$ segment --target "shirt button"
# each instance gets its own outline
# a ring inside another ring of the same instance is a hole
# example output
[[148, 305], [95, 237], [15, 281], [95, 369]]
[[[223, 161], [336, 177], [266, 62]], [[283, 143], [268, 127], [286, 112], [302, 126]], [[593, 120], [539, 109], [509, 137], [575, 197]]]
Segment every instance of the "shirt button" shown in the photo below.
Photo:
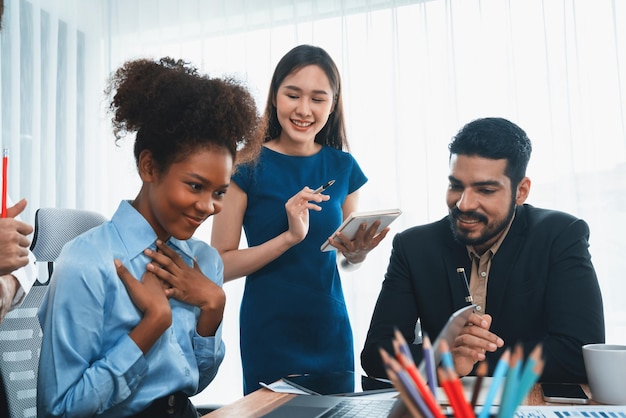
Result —
[[486, 275], [486, 271], [485, 273], [484, 271], [480, 273], [481, 277], [484, 277], [482, 278], [486, 277], [487, 273]]
[[476, 311], [481, 311], [482, 310], [481, 306], [476, 306]]

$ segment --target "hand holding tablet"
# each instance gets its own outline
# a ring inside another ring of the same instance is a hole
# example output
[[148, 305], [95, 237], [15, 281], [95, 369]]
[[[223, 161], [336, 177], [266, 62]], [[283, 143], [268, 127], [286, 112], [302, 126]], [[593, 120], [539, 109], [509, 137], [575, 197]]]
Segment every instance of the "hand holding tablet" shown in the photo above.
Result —
[[[375, 221], [380, 221], [380, 224], [377, 230], [377, 234], [392, 223], [402, 212], [398, 209], [388, 209], [384, 210], [365, 212], [355, 212], [351, 213], [332, 235], [334, 236], [337, 232], [341, 232], [345, 236], [352, 240], [355, 236], [361, 224], [365, 222], [369, 228]], [[329, 251], [336, 249], [326, 241], [320, 247], [320, 251]]]

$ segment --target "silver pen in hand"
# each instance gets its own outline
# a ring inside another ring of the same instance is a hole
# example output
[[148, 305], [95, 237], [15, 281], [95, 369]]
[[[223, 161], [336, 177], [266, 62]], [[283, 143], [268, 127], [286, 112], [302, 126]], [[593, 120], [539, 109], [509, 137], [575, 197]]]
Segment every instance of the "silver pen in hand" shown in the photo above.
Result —
[[459, 267], [458, 269], [457, 267], [457, 273], [460, 279], [461, 280], [466, 291], [465, 301], [469, 304], [473, 304], [473, 299], [470, 292], [469, 283], [463, 267]]
[[313, 194], [317, 194], [322, 192], [324, 191], [333, 184], [334, 184], [335, 180], [330, 180], [325, 184], [319, 187], [315, 190], [314, 189]]

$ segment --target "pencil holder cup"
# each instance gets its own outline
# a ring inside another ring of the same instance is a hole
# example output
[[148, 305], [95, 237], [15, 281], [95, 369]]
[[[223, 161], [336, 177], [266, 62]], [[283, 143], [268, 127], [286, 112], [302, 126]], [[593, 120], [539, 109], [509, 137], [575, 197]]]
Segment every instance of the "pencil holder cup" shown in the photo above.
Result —
[[590, 389], [593, 400], [602, 403], [609, 404], [626, 405], [626, 345], [596, 344], [588, 344], [583, 346], [583, 356]]

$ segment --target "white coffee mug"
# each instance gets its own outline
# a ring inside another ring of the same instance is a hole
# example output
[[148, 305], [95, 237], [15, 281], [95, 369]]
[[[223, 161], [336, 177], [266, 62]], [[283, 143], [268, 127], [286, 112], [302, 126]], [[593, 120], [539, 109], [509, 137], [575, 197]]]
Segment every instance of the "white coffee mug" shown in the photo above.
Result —
[[609, 404], [626, 405], [626, 345], [598, 344], [588, 344], [583, 346], [583, 356], [591, 393], [593, 401]]

